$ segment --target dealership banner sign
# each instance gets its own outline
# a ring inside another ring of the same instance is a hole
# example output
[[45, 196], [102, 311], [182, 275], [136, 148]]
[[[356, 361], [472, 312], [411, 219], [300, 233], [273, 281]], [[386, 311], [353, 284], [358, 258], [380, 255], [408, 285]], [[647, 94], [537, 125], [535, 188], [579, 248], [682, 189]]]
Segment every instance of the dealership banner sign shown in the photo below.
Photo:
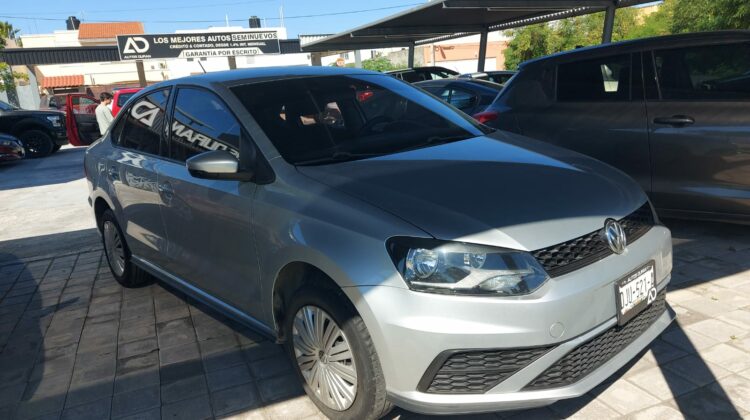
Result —
[[242, 56], [249, 56], [267, 54], [280, 54], [280, 48], [278, 35], [277, 31], [253, 31], [251, 32], [218, 32], [196, 33], [124, 35], [117, 36], [118, 48], [121, 60], [131, 60], [173, 58], [215, 57]]

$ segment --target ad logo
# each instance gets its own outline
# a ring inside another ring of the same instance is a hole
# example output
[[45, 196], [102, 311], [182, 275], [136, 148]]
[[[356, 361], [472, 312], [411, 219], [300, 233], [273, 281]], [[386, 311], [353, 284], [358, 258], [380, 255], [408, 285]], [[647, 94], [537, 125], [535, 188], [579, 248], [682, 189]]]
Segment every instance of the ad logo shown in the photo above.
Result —
[[150, 48], [149, 42], [145, 38], [141, 37], [128, 37], [123, 48], [123, 52], [131, 54], [142, 53], [146, 52]]

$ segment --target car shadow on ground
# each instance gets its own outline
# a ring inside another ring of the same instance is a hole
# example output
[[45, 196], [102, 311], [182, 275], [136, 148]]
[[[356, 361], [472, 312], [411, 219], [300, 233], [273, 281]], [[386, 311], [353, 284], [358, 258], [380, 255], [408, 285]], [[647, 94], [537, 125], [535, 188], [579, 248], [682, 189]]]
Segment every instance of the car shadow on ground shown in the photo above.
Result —
[[[98, 244], [98, 231], [91, 230], [0, 242], [0, 357], [0, 418], [25, 418], [48, 415], [80, 419], [137, 415], [146, 418], [224, 417], [235, 414], [258, 414], [262, 417], [301, 418], [320, 415], [304, 394], [282, 347], [165, 285], [155, 284], [135, 289], [123, 289], [114, 281]], [[688, 418], [739, 418], [744, 414], [732, 404], [733, 389], [725, 389], [719, 382], [729, 374], [699, 354], [708, 344], [692, 331], [695, 323], [708, 318], [697, 313], [689, 302], [676, 306], [680, 319], [628, 365], [583, 397], [563, 401], [541, 409], [487, 414], [482, 417], [559, 418], [596, 414], [600, 417], [618, 417], [617, 407], [605, 405], [607, 393], [626, 391], [636, 397], [657, 388], [665, 395], [661, 404], [655, 399], [633, 403], [667, 407]], [[750, 228], [727, 225], [677, 222], [668, 222], [675, 236], [675, 267], [670, 291], [684, 294], [703, 285], [721, 301], [726, 298], [715, 281], [731, 292], [732, 276], [750, 269]], [[396, 408], [387, 418], [413, 419], [426, 417]]]
[[84, 178], [83, 159], [86, 147], [66, 147], [47, 157], [32, 159], [28, 159], [0, 164], [0, 191], [65, 183]]
[[[267, 416], [298, 418], [317, 415], [314, 405], [305, 398], [298, 379], [281, 347], [245, 327], [166, 286], [155, 284], [133, 289], [124, 289], [113, 280], [100, 247], [89, 246], [99, 237], [95, 230], [0, 242], [1, 250], [16, 250], [18, 254], [0, 253], [0, 419], [33, 418], [44, 416], [83, 419], [97, 419], [135, 415], [144, 418], [190, 418], [223, 417], [231, 414], [261, 411]], [[58, 252], [40, 257], [33, 255], [33, 242], [58, 243]]]

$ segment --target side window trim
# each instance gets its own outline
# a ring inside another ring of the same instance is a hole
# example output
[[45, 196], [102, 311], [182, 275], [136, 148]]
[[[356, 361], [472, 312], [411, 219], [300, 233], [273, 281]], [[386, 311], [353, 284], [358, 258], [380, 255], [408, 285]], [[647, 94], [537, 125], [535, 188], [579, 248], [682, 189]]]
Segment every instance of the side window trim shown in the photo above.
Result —
[[[130, 98], [134, 100], [126, 102], [126, 107], [121, 108], [121, 109], [112, 125], [118, 124], [121, 120], [123, 125], [125, 124], [131, 109], [137, 102], [138, 99], [160, 91], [167, 90], [168, 92], [168, 99], [164, 117], [166, 127], [169, 120], [169, 104], [173, 99], [172, 90], [173, 86], [166, 86], [163, 88], [143, 93], [145, 92], [142, 91]], [[111, 139], [112, 146], [118, 149], [129, 151], [134, 151], [145, 156], [152, 157], [159, 159], [167, 159], [167, 156], [164, 156], [161, 148], [165, 146], [163, 133], [160, 134], [159, 149], [159, 154], [155, 154], [137, 150], [121, 145], [120, 142], [124, 128], [118, 134], [118, 139]]]
[[684, 50], [715, 47], [736, 46], [745, 45], [750, 49], [750, 42], [745, 39], [740, 40], [728, 40], [721, 42], [695, 43], [695, 44], [673, 47], [654, 48], [647, 52], [651, 55], [651, 61], [653, 65], [653, 72], [658, 94], [658, 101], [673, 102], [747, 102], [749, 99], [735, 98], [704, 98], [700, 97], [688, 98], [669, 98], [665, 99], [662, 87], [662, 82], [656, 67], [656, 56], [660, 51], [680, 50]]
[[184, 164], [184, 161], [172, 158], [172, 126], [177, 99], [181, 89], [191, 89], [203, 91], [214, 96], [232, 116], [236, 121], [240, 130], [239, 147], [239, 154], [243, 157], [243, 143], [247, 147], [254, 147], [259, 154], [259, 149], [250, 135], [243, 126], [240, 119], [222, 97], [215, 92], [203, 86], [188, 84], [179, 84], [174, 85], [175, 91], [174, 95], [170, 97], [168, 105], [169, 125], [166, 129], [168, 134], [167, 139], [167, 143], [169, 152], [165, 159], [178, 164]]

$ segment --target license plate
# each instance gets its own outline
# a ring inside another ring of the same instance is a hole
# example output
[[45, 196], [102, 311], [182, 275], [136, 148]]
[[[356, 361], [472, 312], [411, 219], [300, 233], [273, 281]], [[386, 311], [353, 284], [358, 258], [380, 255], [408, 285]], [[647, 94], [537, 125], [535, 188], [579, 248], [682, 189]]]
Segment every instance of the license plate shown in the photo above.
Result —
[[655, 300], [657, 295], [654, 268], [654, 264], [652, 260], [646, 265], [636, 270], [630, 274], [616, 282], [615, 289], [618, 324], [623, 325], [647, 307]]

